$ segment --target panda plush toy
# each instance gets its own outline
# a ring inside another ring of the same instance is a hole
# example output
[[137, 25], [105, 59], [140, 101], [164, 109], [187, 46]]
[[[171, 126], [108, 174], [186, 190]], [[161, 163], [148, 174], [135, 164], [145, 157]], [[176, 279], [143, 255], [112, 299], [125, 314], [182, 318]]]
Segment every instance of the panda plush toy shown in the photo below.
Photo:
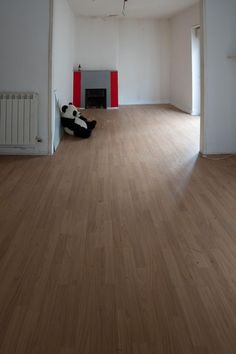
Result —
[[95, 120], [91, 121], [89, 121], [84, 117], [81, 114], [75, 106], [71, 103], [68, 104], [70, 105], [66, 105], [62, 106], [61, 113], [61, 120], [64, 130], [67, 134], [82, 138], [89, 138], [93, 129], [94, 129], [96, 125], [96, 121]]

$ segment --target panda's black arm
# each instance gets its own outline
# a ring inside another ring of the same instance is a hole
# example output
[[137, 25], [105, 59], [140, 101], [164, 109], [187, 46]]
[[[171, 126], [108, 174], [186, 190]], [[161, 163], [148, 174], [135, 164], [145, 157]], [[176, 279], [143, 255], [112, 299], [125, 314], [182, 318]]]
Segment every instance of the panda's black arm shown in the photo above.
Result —
[[86, 123], [89, 121], [83, 116], [81, 115], [78, 117]]
[[63, 118], [61, 118], [62, 126], [65, 128], [67, 128], [71, 130], [74, 130], [75, 120], [76, 119], [70, 119], [61, 117]]

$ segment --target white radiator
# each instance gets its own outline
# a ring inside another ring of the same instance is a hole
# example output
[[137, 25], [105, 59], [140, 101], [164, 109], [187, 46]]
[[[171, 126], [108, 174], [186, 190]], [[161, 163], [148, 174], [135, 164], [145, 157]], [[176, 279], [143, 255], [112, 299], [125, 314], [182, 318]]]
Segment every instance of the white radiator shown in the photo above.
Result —
[[12, 145], [17, 146], [32, 145], [36, 144], [37, 140], [38, 130], [38, 94], [34, 93], [0, 93], [0, 145]]

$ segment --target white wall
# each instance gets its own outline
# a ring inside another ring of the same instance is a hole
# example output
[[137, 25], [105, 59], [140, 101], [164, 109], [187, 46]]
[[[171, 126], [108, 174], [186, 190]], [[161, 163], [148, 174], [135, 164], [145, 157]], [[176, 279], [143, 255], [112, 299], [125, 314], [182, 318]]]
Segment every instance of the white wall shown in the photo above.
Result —
[[79, 17], [76, 22], [75, 47], [76, 48], [75, 57], [77, 65], [81, 64], [82, 69], [95, 69], [99, 70], [106, 69], [110, 69], [112, 70], [117, 69], [117, 65], [118, 59], [117, 55], [118, 45], [118, 23], [116, 19], [107, 19], [87, 18]]
[[192, 68], [191, 45], [191, 30], [194, 25], [200, 25], [200, 3], [190, 8], [171, 18], [170, 22], [171, 38], [171, 66], [170, 71], [171, 75], [170, 86], [170, 97], [171, 103], [180, 109], [189, 113], [192, 113]]
[[229, 59], [226, 57], [232, 54], [236, 55], [236, 23], [235, 19], [236, 9], [236, 0], [204, 0], [203, 12], [204, 34], [204, 62], [205, 76], [204, 85], [205, 95], [203, 111], [204, 111], [204, 146], [202, 152], [206, 154], [223, 153], [236, 153], [236, 60]]
[[139, 104], [162, 103], [169, 102], [169, 79], [168, 75], [169, 69], [169, 34], [168, 21], [142, 20], [123, 20], [119, 21], [119, 60], [118, 64], [119, 76], [119, 96], [120, 104]]
[[0, 56], [0, 91], [31, 91], [38, 92], [40, 96], [39, 115], [39, 135], [44, 141], [38, 145], [37, 153], [48, 153], [48, 125], [49, 120], [48, 97], [49, 67], [48, 63], [49, 51], [49, 0], [23, 0], [19, 1], [11, 0], [1, 0], [0, 21], [0, 41], [1, 45]]
[[[60, 142], [61, 134], [61, 129], [59, 109], [63, 104], [67, 104], [73, 100], [73, 72], [75, 61], [74, 41], [75, 31], [75, 18], [71, 9], [66, 0], [54, 0], [53, 13], [53, 49], [52, 88], [53, 92], [52, 101], [52, 116], [53, 150], [55, 150]], [[56, 101], [55, 99], [54, 92], [56, 96]]]
[[161, 103], [169, 102], [169, 51], [170, 37], [168, 21], [147, 20], [141, 19], [137, 20], [127, 19], [122, 20], [112, 19], [93, 19], [77, 18], [75, 41], [76, 45], [76, 63], [81, 64], [83, 69], [115, 69], [119, 71], [119, 78], [120, 104], [138, 104]]

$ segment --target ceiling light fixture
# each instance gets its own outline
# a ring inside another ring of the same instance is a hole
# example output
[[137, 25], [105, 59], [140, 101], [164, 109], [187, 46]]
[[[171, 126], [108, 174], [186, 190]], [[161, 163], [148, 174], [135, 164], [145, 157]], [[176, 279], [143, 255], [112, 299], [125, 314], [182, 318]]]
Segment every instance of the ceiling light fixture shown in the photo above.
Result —
[[[128, 1], [129, 0], [123, 0], [123, 6], [121, 15], [126, 16], [126, 5]], [[114, 17], [120, 17], [120, 14], [109, 14], [105, 16], [109, 18]], [[96, 0], [91, 0], [94, 1]]]

